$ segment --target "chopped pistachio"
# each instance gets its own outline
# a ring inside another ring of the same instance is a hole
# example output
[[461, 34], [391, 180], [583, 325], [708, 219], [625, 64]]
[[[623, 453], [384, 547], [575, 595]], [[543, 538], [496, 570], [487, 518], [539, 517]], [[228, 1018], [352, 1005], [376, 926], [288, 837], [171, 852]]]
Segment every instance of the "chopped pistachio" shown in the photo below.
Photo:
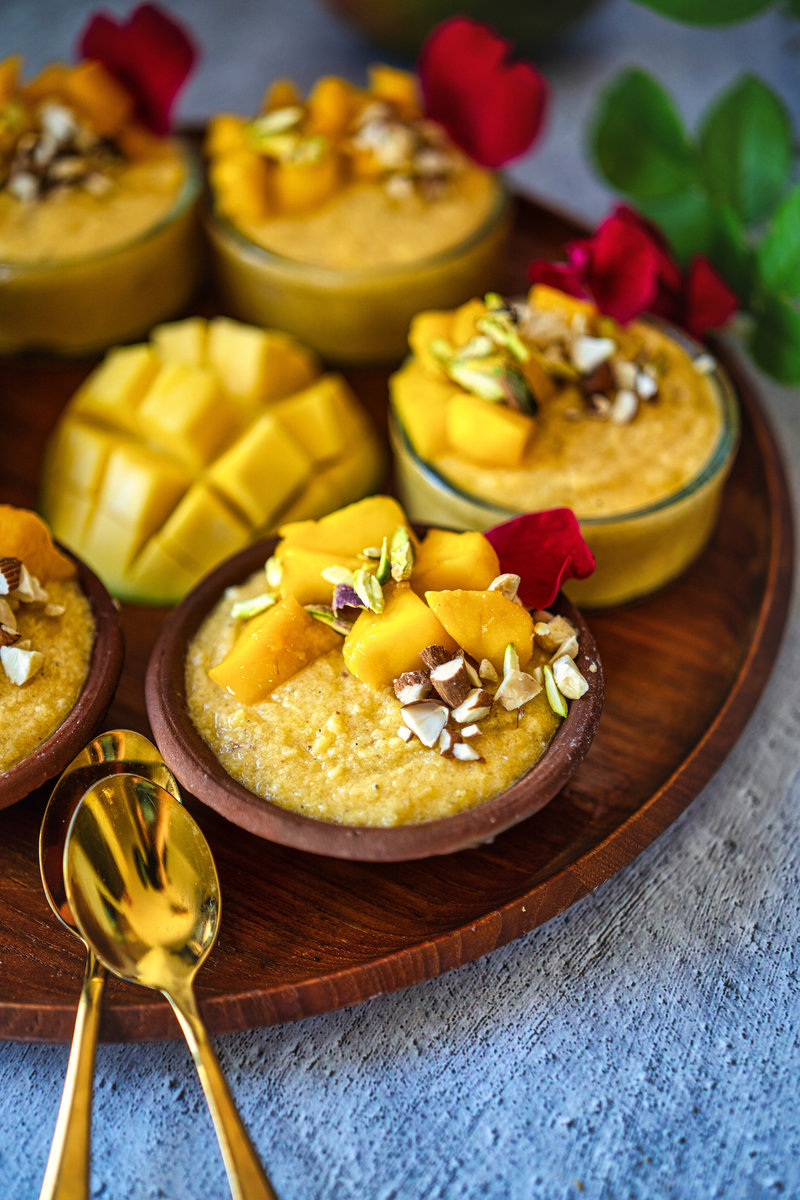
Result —
[[441, 362], [448, 360], [455, 354], [455, 349], [451, 343], [442, 337], [438, 337], [431, 340], [428, 345], [428, 349], [434, 358]]
[[273, 555], [267, 559], [264, 568], [268, 586], [272, 590], [277, 590], [280, 586], [282, 579], [282, 566], [279, 559]]
[[521, 338], [510, 314], [505, 312], [494, 312], [489, 316], [479, 319], [476, 326], [480, 332], [488, 336], [495, 345], [506, 348], [518, 361], [528, 362], [531, 356], [530, 350]]
[[320, 573], [323, 579], [335, 586], [341, 584], [346, 584], [352, 586], [353, 580], [353, 572], [348, 568], [337, 565], [325, 568]]
[[509, 642], [506, 646], [504, 654], [503, 669], [504, 675], [514, 671], [519, 670], [519, 659], [514, 642]]
[[304, 114], [304, 109], [298, 105], [291, 105], [276, 109], [251, 121], [251, 128], [256, 137], [270, 137], [296, 127], [302, 119]]
[[495, 344], [489, 337], [483, 336], [476, 336], [471, 338], [456, 351], [453, 357], [460, 360], [466, 359], [483, 358], [491, 356], [495, 351]]
[[269, 593], [263, 593], [250, 599], [237, 602], [232, 605], [230, 614], [233, 619], [248, 619], [258, 615], [276, 603], [276, 595]]
[[331, 606], [317, 605], [310, 604], [305, 606], [305, 611], [314, 618], [318, 620], [344, 636], [350, 633], [352, 627], [352, 623], [344, 620], [336, 615]]
[[559, 690], [556, 684], [552, 669], [547, 663], [543, 668], [543, 673], [545, 690], [548, 702], [552, 710], [558, 715], [564, 718], [568, 715], [568, 708], [566, 700]]
[[389, 539], [384, 536], [378, 557], [379, 561], [376, 573], [376, 578], [381, 585], [387, 583], [391, 577], [391, 563]]
[[353, 575], [352, 586], [356, 593], [363, 601], [367, 608], [378, 614], [383, 612], [384, 606], [383, 592], [375, 574], [360, 567]]
[[396, 583], [406, 580], [411, 577], [415, 559], [414, 547], [407, 529], [403, 526], [399, 526], [392, 534], [389, 547], [391, 577]]

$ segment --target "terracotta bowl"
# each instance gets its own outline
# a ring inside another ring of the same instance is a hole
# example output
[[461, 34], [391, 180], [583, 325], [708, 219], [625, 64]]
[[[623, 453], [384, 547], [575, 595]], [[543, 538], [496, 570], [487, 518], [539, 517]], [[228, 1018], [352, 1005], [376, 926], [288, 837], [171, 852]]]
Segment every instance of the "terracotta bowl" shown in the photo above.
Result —
[[[558, 793], [587, 753], [598, 724], [603, 700], [603, 674], [594, 640], [580, 613], [561, 595], [552, 609], [569, 618], [578, 629], [581, 652], [577, 661], [589, 684], [589, 691], [570, 708], [545, 753], [527, 773], [500, 794], [470, 810], [428, 822], [390, 827], [351, 826], [325, 822], [291, 812], [253, 793], [229, 776], [196, 730], [187, 710], [184, 666], [189, 642], [226, 588], [241, 583], [262, 566], [276, 546], [275, 538], [253, 545], [222, 564], [193, 590], [167, 619], [153, 650], [146, 677], [146, 707], [157, 746], [182, 786], [207, 805], [248, 832], [280, 844], [331, 857], [369, 861], [403, 861], [448, 853], [480, 844], [538, 811]], [[598, 665], [595, 674], [587, 671], [591, 660]]]
[[56, 730], [21, 762], [0, 775], [0, 809], [19, 801], [63, 770], [78, 752], [93, 736], [111, 704], [121, 673], [123, 657], [123, 642], [118, 606], [96, 575], [83, 563], [62, 546], [61, 550], [75, 561], [78, 569], [78, 581], [89, 601], [95, 625], [95, 640], [86, 680], [74, 707]]

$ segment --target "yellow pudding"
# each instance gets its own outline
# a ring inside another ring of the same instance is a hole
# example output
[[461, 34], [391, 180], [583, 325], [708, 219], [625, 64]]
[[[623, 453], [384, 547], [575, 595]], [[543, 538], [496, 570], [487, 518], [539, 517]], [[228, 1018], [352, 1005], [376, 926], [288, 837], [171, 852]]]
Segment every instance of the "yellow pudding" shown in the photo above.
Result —
[[510, 225], [508, 197], [499, 177], [470, 163], [435, 124], [422, 118], [413, 75], [380, 66], [371, 70], [369, 88], [361, 90], [337, 78], [321, 79], [304, 101], [290, 85], [275, 85], [267, 95], [263, 113], [251, 121], [226, 115], [211, 122], [207, 145], [214, 209], [207, 225], [224, 302], [234, 315], [289, 330], [333, 360], [356, 362], [384, 361], [402, 355], [408, 321], [420, 307], [456, 304], [487, 284], [497, 267]]
[[738, 414], [729, 383], [708, 354], [678, 332], [638, 320], [623, 329], [585, 304], [538, 285], [525, 303], [510, 305], [492, 294], [453, 313], [423, 313], [412, 325], [410, 339], [414, 356], [392, 379], [393, 437], [400, 492], [411, 515], [484, 530], [516, 513], [561, 506], [572, 507], [598, 563], [594, 575], [586, 581], [571, 581], [564, 590], [582, 605], [611, 605], [648, 593], [678, 574], [698, 555], [710, 536], [737, 441]]
[[344, 379], [338, 374], [322, 374], [315, 354], [286, 334], [244, 325], [226, 318], [192, 318], [155, 327], [149, 342], [114, 348], [70, 400], [48, 444], [43, 472], [42, 509], [58, 539], [90, 565], [114, 594], [134, 602], [169, 604], [178, 601], [211, 567], [286, 520], [316, 517], [373, 489], [384, 470], [384, 456], [368, 417]]
[[11, 79], [6, 61], [6, 85], [0, 103], [6, 126], [0, 139], [0, 353], [39, 348], [73, 354], [88, 353], [138, 334], [183, 306], [194, 288], [200, 273], [196, 204], [200, 175], [189, 151], [175, 140], [156, 138], [134, 122], [126, 94], [96, 62], [72, 68], [49, 68], [27, 85]]
[[[80, 696], [88, 673], [95, 633], [89, 602], [74, 577], [75, 567], [39, 536], [45, 528], [34, 514], [0, 505], [0, 711], [0, 775], [22, 761], [60, 726]], [[23, 554], [31, 568], [17, 554]]]
[[[573, 700], [583, 695], [587, 685], [573, 663], [578, 651], [574, 628], [563, 618], [536, 612], [535, 617], [513, 599], [514, 583], [498, 573], [497, 556], [481, 534], [432, 530], [418, 543], [395, 500], [372, 496], [319, 521], [288, 524], [266, 570], [227, 591], [204, 620], [189, 646], [185, 666], [187, 706], [193, 723], [229, 775], [256, 794], [290, 811], [335, 824], [391, 826], [424, 822], [467, 810], [497, 795], [528, 771], [544, 752]], [[336, 607], [337, 588], [352, 585], [368, 597], [372, 606]]]

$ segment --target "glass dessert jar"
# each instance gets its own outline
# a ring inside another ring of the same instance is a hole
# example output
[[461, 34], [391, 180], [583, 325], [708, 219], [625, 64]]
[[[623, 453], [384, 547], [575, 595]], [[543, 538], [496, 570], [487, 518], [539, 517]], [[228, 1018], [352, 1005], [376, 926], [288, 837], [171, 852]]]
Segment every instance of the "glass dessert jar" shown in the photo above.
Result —
[[[501, 465], [470, 459], [449, 445], [435, 444], [447, 427], [446, 406], [454, 396], [469, 395], [471, 419], [481, 419], [474, 397], [449, 380], [438, 396], [431, 376], [415, 375], [416, 359], [393, 376], [390, 431], [399, 494], [411, 518], [443, 523], [458, 528], [488, 528], [524, 511], [563, 505], [573, 508], [596, 559], [596, 570], [588, 580], [568, 582], [564, 591], [583, 607], [609, 607], [649, 594], [682, 573], [704, 549], [713, 530], [740, 434], [738, 406], [729, 378], [699, 345], [678, 330], [659, 324], [637, 322], [620, 333], [616, 351], [609, 350], [607, 380], [601, 383], [596, 363], [583, 375], [566, 359], [560, 360], [561, 380], [539, 404], [538, 414], [507, 413], [505, 405], [486, 404], [490, 416], [509, 421], [518, 461]], [[570, 337], [583, 339], [579, 354], [603, 353], [602, 337], [573, 331], [572, 318], [591, 319], [590, 307], [539, 287], [531, 299], [543, 301], [547, 315], [570, 313]], [[647, 399], [615, 381], [621, 376], [627, 384], [625, 361], [639, 368], [658, 364], [643, 386]], [[487, 436], [476, 423], [469, 430], [477, 445], [487, 446]], [[417, 413], [421, 405], [427, 410], [427, 424], [422, 430]], [[614, 326], [603, 320], [603, 331], [614, 343]], [[589, 379], [594, 390], [579, 391], [580, 378]], [[639, 419], [635, 442], [627, 434]]]

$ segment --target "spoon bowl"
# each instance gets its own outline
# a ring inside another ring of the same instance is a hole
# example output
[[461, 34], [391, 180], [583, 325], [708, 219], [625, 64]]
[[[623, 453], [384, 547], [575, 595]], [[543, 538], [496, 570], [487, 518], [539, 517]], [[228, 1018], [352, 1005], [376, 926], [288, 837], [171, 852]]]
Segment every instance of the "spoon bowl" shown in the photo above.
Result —
[[148, 779], [127, 774], [114, 774], [98, 781], [86, 791], [72, 819], [64, 852], [64, 879], [69, 904], [83, 936], [104, 966], [125, 980], [161, 991], [170, 1003], [188, 1043], [206, 1096], [235, 1200], [277, 1200], [239, 1116], [200, 1015], [193, 992], [193, 980], [215, 941], [220, 921], [220, 887], [210, 848], [194, 819], [169, 791]]

